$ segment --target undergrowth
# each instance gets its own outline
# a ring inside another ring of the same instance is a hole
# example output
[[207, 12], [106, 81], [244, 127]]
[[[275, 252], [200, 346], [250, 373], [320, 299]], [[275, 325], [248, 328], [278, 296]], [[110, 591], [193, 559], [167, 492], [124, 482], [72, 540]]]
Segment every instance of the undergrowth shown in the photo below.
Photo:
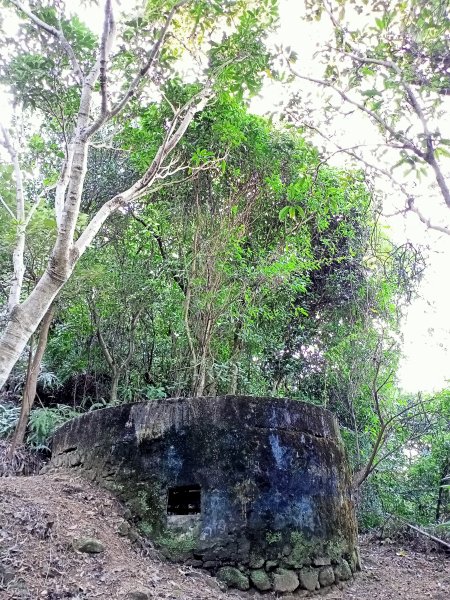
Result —
[[23, 475], [32, 475], [38, 473], [45, 461], [43, 455], [35, 450], [30, 449], [24, 446], [17, 447], [11, 456], [10, 447], [10, 443], [6, 440], [0, 439], [0, 477]]
[[30, 446], [39, 449], [48, 449], [49, 440], [54, 431], [70, 419], [80, 416], [84, 411], [72, 408], [66, 405], [59, 404], [55, 407], [43, 407], [32, 410], [29, 422], [29, 434], [26, 440]]

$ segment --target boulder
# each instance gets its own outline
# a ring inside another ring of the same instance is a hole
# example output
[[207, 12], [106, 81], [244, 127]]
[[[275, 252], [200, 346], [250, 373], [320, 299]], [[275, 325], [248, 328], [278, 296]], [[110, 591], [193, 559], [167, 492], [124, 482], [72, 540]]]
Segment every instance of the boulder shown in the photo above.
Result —
[[331, 585], [335, 582], [335, 575], [332, 567], [331, 566], [327, 566], [323, 568], [322, 568], [319, 573], [319, 582], [322, 587], [325, 587]]
[[292, 592], [296, 590], [299, 586], [300, 582], [297, 574], [293, 571], [287, 569], [279, 568], [274, 572], [273, 581], [274, 590], [278, 592]]
[[257, 554], [250, 554], [249, 567], [252, 569], [260, 569], [264, 564], [266, 560], [266, 559], [261, 556]]
[[334, 571], [336, 582], [349, 580], [352, 576], [352, 572], [350, 566], [346, 560], [341, 560], [339, 564], [334, 567]]
[[318, 569], [306, 568], [301, 569], [299, 574], [300, 576], [300, 583], [305, 589], [309, 591], [313, 591], [317, 588], [319, 572]]
[[249, 578], [237, 568], [229, 566], [226, 566], [219, 569], [217, 573], [217, 578], [227, 584], [227, 586], [235, 588], [244, 591], [248, 590], [250, 587]]
[[129, 533], [131, 528], [130, 524], [126, 521], [122, 521], [119, 525], [117, 529], [117, 532], [119, 536], [124, 537], [128, 536]]
[[266, 591], [271, 589], [271, 582], [269, 576], [264, 570], [260, 569], [258, 570], [254, 570], [250, 572], [250, 579], [254, 586], [260, 591]]
[[265, 562], [265, 558], [261, 556], [254, 554], [250, 554], [249, 563], [250, 568], [255, 569], [259, 569], [263, 566]]
[[150, 593], [143, 591], [130, 591], [125, 595], [124, 600], [149, 600], [150, 596]]
[[91, 537], [81, 537], [83, 538], [74, 539], [72, 543], [73, 548], [77, 551], [85, 553], [94, 554], [103, 553], [105, 549], [101, 541], [95, 538]]

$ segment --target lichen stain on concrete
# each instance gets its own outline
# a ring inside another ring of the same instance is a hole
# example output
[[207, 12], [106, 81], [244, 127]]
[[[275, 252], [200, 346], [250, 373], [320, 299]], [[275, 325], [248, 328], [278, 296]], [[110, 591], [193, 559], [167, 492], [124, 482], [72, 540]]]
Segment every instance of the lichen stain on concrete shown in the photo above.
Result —
[[167, 461], [170, 468], [176, 473], [180, 473], [183, 467], [183, 462], [182, 458], [180, 458], [174, 445], [170, 445], [168, 449], [167, 456]]
[[274, 433], [269, 434], [269, 439], [273, 455], [277, 466], [280, 470], [284, 466], [286, 458], [287, 451], [280, 443], [279, 437]]

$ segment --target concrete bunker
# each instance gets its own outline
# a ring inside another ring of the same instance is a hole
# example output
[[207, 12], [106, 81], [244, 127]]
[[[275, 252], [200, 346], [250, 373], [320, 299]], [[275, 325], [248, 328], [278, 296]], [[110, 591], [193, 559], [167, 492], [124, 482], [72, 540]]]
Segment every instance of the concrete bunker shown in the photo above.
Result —
[[225, 396], [217, 397], [165, 399], [104, 409], [84, 415], [65, 424], [54, 435], [50, 469], [71, 468], [115, 492], [128, 505], [142, 532], [149, 536], [168, 558], [207, 569], [230, 585], [245, 590], [252, 586], [262, 591], [292, 592], [297, 589], [314, 590], [350, 577], [358, 567], [355, 518], [350, 495], [350, 478], [336, 419], [330, 412], [319, 407], [288, 399]]

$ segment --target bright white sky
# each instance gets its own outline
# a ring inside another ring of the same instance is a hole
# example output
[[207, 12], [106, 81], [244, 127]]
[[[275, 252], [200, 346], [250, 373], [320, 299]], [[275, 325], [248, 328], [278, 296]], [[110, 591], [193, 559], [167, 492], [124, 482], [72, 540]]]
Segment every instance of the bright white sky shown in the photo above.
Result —
[[[421, 297], [414, 301], [408, 312], [403, 328], [405, 357], [402, 362], [400, 373], [400, 384], [407, 392], [440, 390], [450, 378], [450, 311], [449, 307], [450, 287], [450, 236], [440, 235], [432, 231], [427, 232], [413, 214], [407, 218], [399, 217], [391, 218], [386, 221], [391, 236], [398, 244], [409, 240], [426, 248], [428, 257], [428, 267], [420, 291]], [[306, 23], [302, 21], [303, 3], [298, 0], [280, 0], [281, 22], [279, 31], [273, 38], [274, 43], [292, 47], [299, 55], [298, 69], [304, 74], [318, 77], [322, 76], [322, 67], [312, 55], [330, 32], [325, 22]], [[359, 143], [377, 143], [377, 138], [371, 125], [357, 114], [353, 114], [344, 121], [333, 123], [333, 127], [341, 143], [347, 146]], [[261, 96], [252, 103], [252, 110], [261, 114], [276, 111], [282, 101], [287, 98], [289, 91], [278, 84], [267, 83]], [[100, 31], [102, 8], [88, 7], [79, 0], [71, 0], [70, 6], [94, 31]], [[433, 209], [438, 203], [438, 196], [429, 185], [419, 191], [425, 196], [424, 212], [434, 219], [446, 218], [450, 224], [450, 216]], [[387, 192], [384, 213], [390, 213], [402, 206], [403, 200]], [[302, 82], [302, 89], [312, 91], [311, 102], [320, 107], [319, 93], [314, 87]], [[9, 114], [8, 99], [0, 96], [0, 111], [3, 116]], [[335, 157], [336, 164], [343, 164], [342, 154]], [[122, 8], [128, 4], [128, 0], [121, 0]], [[10, 22], [11, 30], [15, 29], [15, 23]]]

